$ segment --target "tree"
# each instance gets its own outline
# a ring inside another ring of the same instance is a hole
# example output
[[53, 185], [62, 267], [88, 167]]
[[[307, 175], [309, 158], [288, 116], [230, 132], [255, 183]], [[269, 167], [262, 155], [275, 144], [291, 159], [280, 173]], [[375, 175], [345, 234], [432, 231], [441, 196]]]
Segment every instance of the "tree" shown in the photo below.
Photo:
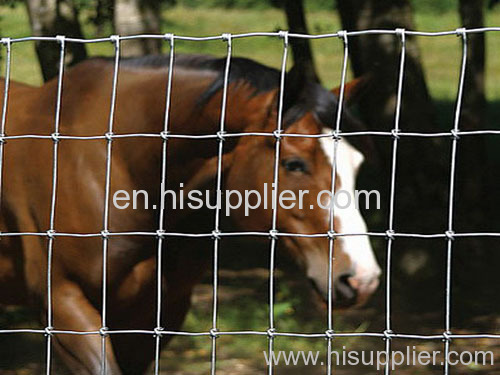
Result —
[[[467, 35], [468, 42], [467, 71], [464, 90], [463, 115], [466, 119], [467, 125], [473, 128], [477, 128], [479, 124], [483, 122], [486, 104], [485, 93], [485, 33], [476, 33]], [[463, 26], [467, 28], [479, 28], [484, 26], [484, 16], [483, 14], [484, 0], [460, 0], [459, 5], [459, 10]]]
[[[406, 137], [401, 139], [398, 155], [395, 215], [396, 230], [420, 233], [431, 233], [436, 230], [436, 226], [441, 226], [442, 208], [447, 202], [447, 179], [442, 176], [449, 176], [449, 161], [446, 157], [438, 158], [449, 146], [449, 139], [436, 138], [425, 142]], [[368, 76], [370, 81], [365, 94], [360, 98], [359, 109], [364, 121], [371, 130], [388, 130], [393, 129], [396, 104], [401, 47], [401, 40], [397, 35], [379, 34], [354, 36], [349, 38], [349, 53], [352, 71], [356, 77]], [[400, 125], [401, 131], [432, 132], [439, 131], [434, 114], [434, 104], [429, 93], [420, 59], [419, 47], [415, 38], [406, 35], [406, 55]], [[413, 15], [410, 0], [336, 0], [343, 27], [347, 31], [374, 29], [414, 29]], [[393, 254], [393, 273], [402, 285], [420, 287], [434, 278], [439, 271], [440, 254], [436, 252], [421, 252], [419, 244], [414, 242]], [[377, 142], [380, 164], [368, 171], [371, 186], [375, 186], [387, 197], [391, 172], [392, 147], [390, 142]], [[432, 306], [441, 302], [441, 295], [411, 295], [414, 300], [419, 299], [422, 306]], [[422, 256], [426, 271], [413, 275], [410, 270], [414, 254]], [[381, 223], [372, 223], [382, 230], [388, 226], [385, 220]], [[372, 155], [366, 159], [373, 160]], [[411, 160], [415, 165], [407, 163]]]
[[[301, 75], [312, 81], [319, 81], [319, 80], [316, 70], [310, 43], [308, 39], [291, 38], [290, 41], [295, 67]], [[304, 11], [303, 0], [285, 0], [283, 4], [288, 23], [289, 31], [295, 33], [300, 33], [309, 34]]]
[[[113, 22], [115, 33], [121, 35], [152, 34], [159, 34], [161, 31], [161, 22], [160, 1], [156, 0], [115, 0], [114, 11], [114, 18]], [[159, 54], [161, 51], [161, 40], [157, 39], [136, 39], [127, 41], [122, 50], [122, 56], [135, 56], [149, 54]]]
[[[64, 35], [69, 37], [82, 38], [82, 33], [78, 18], [78, 10], [72, 0], [26, 0], [26, 2], [33, 36], [47, 36]], [[43, 77], [45, 81], [57, 76], [58, 71], [59, 53], [60, 47], [56, 43], [50, 42], [37, 41], [35, 46], [42, 72]], [[69, 64], [75, 64], [83, 60], [87, 57], [86, 49], [84, 44], [76, 43], [68, 43], [66, 46], [66, 54], [65, 61]]]
[[[400, 45], [398, 38], [385, 35], [368, 35], [350, 38], [349, 42], [350, 50], [350, 59], [355, 77], [370, 73], [373, 80], [373, 95], [368, 95], [363, 104], [363, 111], [368, 123], [375, 127], [383, 128], [392, 123], [397, 85], [397, 75], [399, 63]], [[409, 0], [337, 0], [338, 8], [344, 29], [349, 30], [380, 29], [392, 29], [399, 28], [414, 29], [411, 6]], [[429, 130], [435, 130], [433, 118], [433, 106], [428, 91], [420, 59], [419, 48], [414, 38], [406, 35], [406, 53], [405, 84], [408, 89], [404, 91], [402, 121], [406, 128], [420, 131]]]

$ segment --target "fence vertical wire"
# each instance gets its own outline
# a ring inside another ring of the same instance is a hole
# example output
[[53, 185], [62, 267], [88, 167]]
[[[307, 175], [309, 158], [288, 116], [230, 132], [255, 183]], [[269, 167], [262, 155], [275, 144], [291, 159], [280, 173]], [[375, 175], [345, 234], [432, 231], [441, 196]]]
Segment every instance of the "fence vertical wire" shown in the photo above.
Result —
[[467, 35], [465, 29], [457, 29], [457, 35], [461, 36], [462, 48], [462, 56], [456, 106], [454, 120], [454, 125], [452, 131], [453, 136], [451, 145], [450, 166], [449, 188], [448, 201], [448, 225], [446, 234], [447, 238], [446, 269], [445, 302], [445, 322], [444, 341], [445, 351], [444, 374], [449, 375], [449, 361], [448, 361], [450, 349], [451, 319], [451, 283], [452, 261], [452, 243], [454, 239], [453, 221], [455, 186], [456, 165], [457, 161], [458, 135], [463, 96], [463, 92], [465, 79], [467, 59]]
[[101, 375], [106, 375], [106, 356], [107, 326], [107, 258], [109, 243], [109, 217], [110, 197], [111, 169], [112, 149], [114, 117], [116, 104], [117, 86], [118, 75], [120, 56], [120, 37], [116, 35], [111, 38], [115, 48], [111, 98], [108, 125], [108, 129], [106, 135], [106, 158], [105, 181], [105, 189], [104, 206], [103, 221], [102, 240], [103, 246], [102, 253], [102, 301], [101, 324], [100, 334], [101, 336]]
[[227, 51], [224, 72], [224, 77], [222, 93], [222, 98], [220, 119], [218, 135], [217, 171], [216, 180], [216, 204], [214, 221], [213, 240], [213, 286], [212, 325], [210, 332], [211, 340], [211, 355], [210, 370], [212, 375], [216, 374], [216, 342], [217, 338], [218, 296], [218, 260], [220, 241], [220, 208], [219, 196], [221, 195], [222, 181], [222, 175], [224, 140], [226, 113], [228, 88], [232, 50], [232, 38], [231, 34], [223, 34], [222, 38], [227, 44]]
[[47, 250], [47, 324], [46, 329], [47, 343], [46, 374], [50, 375], [51, 371], [52, 345], [53, 314], [52, 297], [52, 263], [54, 244], [55, 220], [57, 192], [58, 166], [59, 134], [61, 111], [61, 106], [64, 68], [65, 46], [65, 36], [57, 36], [60, 47], [60, 52], [58, 72], [58, 77], [56, 103], [54, 125], [54, 133], [52, 134], [53, 144], [52, 184], [50, 208], [50, 213]]
[[164, 220], [165, 214], [165, 198], [164, 191], [166, 190], [167, 168], [167, 156], [169, 124], [170, 117], [171, 97], [174, 62], [175, 51], [174, 50], [174, 36], [166, 34], [165, 37], [169, 42], [169, 53], [168, 76], [165, 104], [164, 124], [162, 136], [161, 171], [160, 194], [159, 200], [160, 204], [159, 208], [158, 227], [157, 254], [157, 296], [156, 317], [155, 358], [154, 371], [155, 375], [159, 375], [160, 369], [161, 331], [163, 331], [162, 320], [162, 270], [164, 237], [163, 235], [165, 228]]
[[2, 38], [2, 44], [5, 45], [6, 51], [6, 56], [4, 84], [4, 88], [2, 108], [2, 114], [0, 128], [0, 136], [2, 137], [0, 141], [0, 208], [2, 207], [3, 187], [4, 149], [6, 124], [7, 116], [8, 105], [9, 91], [10, 77], [11, 65], [11, 42], [10, 38]]
[[[390, 190], [389, 205], [389, 212], [387, 236], [386, 267], [386, 291], [385, 295], [386, 301], [386, 312], [385, 343], [385, 352], [388, 357], [391, 350], [391, 338], [390, 333], [392, 333], [391, 316], [391, 267], [392, 249], [394, 238], [394, 216], [395, 196], [397, 164], [397, 155], [399, 138], [400, 124], [400, 119], [404, 78], [406, 46], [406, 38], [404, 29], [397, 29], [397, 34], [400, 38], [401, 46], [400, 60], [397, 91], [397, 97], [394, 120], [392, 151]], [[390, 366], [387, 362], [385, 365], [385, 374], [390, 374]]]
[[[275, 329], [274, 314], [274, 284], [275, 254], [277, 238], [277, 218], [278, 212], [277, 203], [279, 191], [278, 185], [279, 167], [281, 139], [281, 135], [283, 128], [283, 113], [286, 70], [288, 53], [289, 38], [287, 31], [280, 31], [279, 35], [283, 40], [283, 50], [280, 74], [277, 115], [277, 121], [276, 128], [274, 132], [275, 140], [274, 165], [273, 176], [272, 209], [272, 220], [270, 234], [269, 287], [269, 309], [268, 348], [269, 356], [272, 356], [274, 348]], [[273, 363], [269, 360], [268, 367], [268, 375], [273, 375]]]
[[327, 368], [327, 375], [332, 375], [332, 363], [331, 359], [333, 334], [333, 275], [334, 245], [335, 237], [332, 235], [335, 233], [334, 220], [334, 209], [336, 182], [337, 164], [337, 158], [338, 144], [340, 140], [339, 136], [342, 117], [342, 112], [344, 100], [346, 78], [349, 52], [347, 35], [345, 31], [339, 31], [339, 38], [341, 38], [344, 48], [341, 75], [340, 89], [335, 121], [335, 127], [332, 133], [332, 145], [331, 176], [331, 200], [329, 209], [328, 258], [327, 313], [327, 356], [326, 360]]

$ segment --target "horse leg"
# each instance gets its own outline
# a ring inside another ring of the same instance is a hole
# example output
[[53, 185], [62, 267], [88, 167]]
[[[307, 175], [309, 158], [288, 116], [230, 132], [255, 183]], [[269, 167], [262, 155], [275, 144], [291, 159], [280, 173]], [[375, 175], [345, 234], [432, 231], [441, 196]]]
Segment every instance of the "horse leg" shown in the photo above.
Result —
[[[156, 338], [152, 335], [119, 334], [112, 337], [112, 341], [116, 356], [124, 375], [136, 375], [144, 373], [154, 360], [155, 352]], [[184, 289], [182, 294], [176, 293], [171, 299], [166, 287], [164, 306], [162, 310], [162, 321], [165, 325], [165, 330], [179, 330], [190, 306], [191, 293], [191, 289]], [[143, 327], [146, 329], [153, 329], [155, 308], [150, 299], [148, 303], [137, 304], [133, 306], [133, 315], [126, 323], [128, 327]], [[173, 336], [166, 335], [161, 338], [161, 349], [164, 349]]]
[[[156, 306], [156, 294], [155, 279], [156, 259], [152, 257], [142, 261], [135, 265], [123, 281], [115, 296], [117, 304], [111, 304], [112, 309], [109, 314], [110, 326], [128, 330], [143, 329], [150, 330], [155, 326]], [[155, 339], [152, 335], [144, 334], [121, 334], [112, 336], [111, 339], [117, 361], [124, 374], [140, 375], [144, 373], [154, 358], [155, 350]]]
[[[101, 324], [101, 318], [100, 314], [90, 303], [81, 290], [75, 283], [65, 280], [59, 280], [52, 292], [54, 304], [53, 316], [55, 329], [60, 329], [94, 331], [98, 330]], [[98, 335], [84, 335], [56, 334], [54, 337], [54, 346], [61, 358], [69, 368], [72, 373], [80, 375], [84, 375], [99, 374], [101, 370], [101, 352], [102, 338]], [[107, 338], [106, 349], [106, 363], [108, 375], [120, 375], [121, 372], [117, 364], [109, 338]]]

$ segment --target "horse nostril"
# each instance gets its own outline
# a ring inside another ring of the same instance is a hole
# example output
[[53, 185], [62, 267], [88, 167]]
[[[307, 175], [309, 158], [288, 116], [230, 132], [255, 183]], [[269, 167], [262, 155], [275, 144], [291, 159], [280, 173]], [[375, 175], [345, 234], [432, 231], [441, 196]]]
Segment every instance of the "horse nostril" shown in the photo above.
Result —
[[337, 279], [335, 287], [336, 293], [340, 300], [355, 300], [357, 295], [356, 291], [351, 284], [349, 280], [354, 275], [350, 274], [341, 274]]

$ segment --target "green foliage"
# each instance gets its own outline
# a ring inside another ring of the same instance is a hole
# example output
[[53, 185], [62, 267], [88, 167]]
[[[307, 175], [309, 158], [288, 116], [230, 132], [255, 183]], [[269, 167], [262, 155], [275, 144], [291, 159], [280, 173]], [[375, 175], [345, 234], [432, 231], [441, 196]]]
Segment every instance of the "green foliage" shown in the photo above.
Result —
[[[199, 7], [210, 8], [214, 7], [233, 8], [246, 8], [261, 9], [281, 6], [285, 0], [176, 0], [175, 3], [187, 7]], [[409, 0], [416, 11], [440, 13], [456, 10], [458, 6], [458, 0]], [[336, 8], [336, 0], [304, 0], [305, 5], [308, 10], [331, 10]]]
[[[272, 7], [280, 7], [284, 0], [175, 0], [175, 4], [181, 5], [187, 7], [202, 7], [207, 8], [220, 7], [225, 8], [264, 9]], [[324, 10], [326, 9], [330, 10], [335, 8], [335, 0], [305, 0], [305, 5], [308, 10]]]
[[183, 6], [188, 7], [198, 7], [211, 8], [215, 7], [232, 8], [267, 8], [271, 6], [271, 2], [267, 0], [177, 0], [176, 3]]
[[415, 11], [427, 12], [436, 13], [443, 13], [449, 11], [458, 10], [458, 0], [410, 0]]

